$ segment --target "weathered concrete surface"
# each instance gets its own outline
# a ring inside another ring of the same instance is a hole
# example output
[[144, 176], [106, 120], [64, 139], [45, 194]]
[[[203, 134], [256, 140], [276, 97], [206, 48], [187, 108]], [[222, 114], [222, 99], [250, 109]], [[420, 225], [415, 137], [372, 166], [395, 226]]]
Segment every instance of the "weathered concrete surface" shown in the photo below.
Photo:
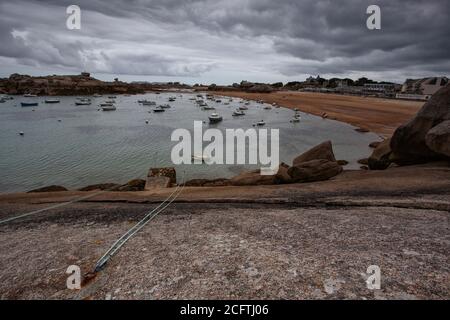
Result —
[[[89, 283], [78, 293], [65, 289], [65, 269], [72, 264], [79, 265], [84, 273], [92, 269], [96, 261], [121, 234], [154, 206], [146, 204], [89, 204], [83, 203], [24, 222], [16, 222], [0, 227], [0, 295], [2, 299], [58, 298], [169, 299], [193, 298], [288, 299], [356, 298], [379, 299], [450, 299], [449, 234], [449, 211], [442, 211], [385, 207], [326, 208], [300, 208], [270, 205], [236, 206], [177, 204], [156, 219], [130, 241], [95, 279]], [[374, 264], [379, 265], [382, 271], [382, 289], [376, 292], [367, 289], [364, 280], [367, 267]]]
[[[186, 188], [178, 200], [128, 242], [99, 275], [77, 292], [67, 290], [65, 269], [72, 264], [79, 265], [84, 273], [92, 270], [96, 262], [118, 238], [173, 190], [134, 193], [108, 192], [100, 194], [85, 202], [73, 204], [0, 225], [0, 298], [105, 299], [179, 299], [183, 298], [296, 299], [331, 299], [350, 298], [385, 299], [450, 299], [450, 171], [448, 167], [435, 165], [400, 168], [369, 172], [345, 172], [333, 180], [319, 183], [253, 187]], [[0, 196], [0, 219], [61, 203], [88, 193], [84, 192], [61, 192], [46, 194], [20, 194]], [[374, 264], [380, 266], [382, 274], [382, 290], [372, 292], [366, 288], [364, 280], [367, 267]]]

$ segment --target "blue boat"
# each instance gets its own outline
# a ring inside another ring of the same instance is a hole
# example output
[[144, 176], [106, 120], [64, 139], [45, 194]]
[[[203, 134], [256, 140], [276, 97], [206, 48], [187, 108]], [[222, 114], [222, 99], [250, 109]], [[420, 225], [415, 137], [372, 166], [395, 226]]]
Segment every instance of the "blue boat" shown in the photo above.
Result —
[[23, 107], [27, 107], [38, 106], [39, 103], [37, 102], [21, 102], [21, 106]]

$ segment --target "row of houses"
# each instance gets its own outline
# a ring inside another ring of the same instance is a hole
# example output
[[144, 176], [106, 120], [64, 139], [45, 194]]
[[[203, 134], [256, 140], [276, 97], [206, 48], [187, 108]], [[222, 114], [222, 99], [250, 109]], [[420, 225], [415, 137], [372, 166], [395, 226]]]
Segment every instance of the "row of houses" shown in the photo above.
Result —
[[436, 92], [441, 88], [445, 86], [449, 83], [449, 79], [446, 77], [433, 77], [418, 79], [407, 79], [403, 85], [391, 83], [367, 83], [357, 86], [348, 84], [348, 81], [342, 80], [339, 81], [336, 87], [332, 88], [327, 87], [325, 82], [318, 86], [317, 80], [311, 77], [306, 80], [307, 86], [302, 88], [302, 91], [330, 93], [335, 93], [355, 95], [375, 96], [379, 97], [415, 100], [427, 100]]

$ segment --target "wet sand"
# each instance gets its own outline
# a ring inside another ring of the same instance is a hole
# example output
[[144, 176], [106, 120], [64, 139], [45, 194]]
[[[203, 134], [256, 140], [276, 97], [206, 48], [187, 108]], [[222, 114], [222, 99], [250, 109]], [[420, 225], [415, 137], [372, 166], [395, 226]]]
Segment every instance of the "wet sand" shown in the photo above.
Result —
[[267, 103], [276, 103], [284, 107], [292, 109], [297, 108], [301, 111], [320, 116], [325, 112], [329, 118], [348, 123], [355, 126], [363, 128], [383, 136], [388, 137], [392, 135], [396, 128], [413, 117], [425, 102], [386, 99], [367, 97], [303, 92], [287, 91], [276, 92], [268, 94], [225, 91], [213, 92], [215, 94], [254, 100], [262, 100]]

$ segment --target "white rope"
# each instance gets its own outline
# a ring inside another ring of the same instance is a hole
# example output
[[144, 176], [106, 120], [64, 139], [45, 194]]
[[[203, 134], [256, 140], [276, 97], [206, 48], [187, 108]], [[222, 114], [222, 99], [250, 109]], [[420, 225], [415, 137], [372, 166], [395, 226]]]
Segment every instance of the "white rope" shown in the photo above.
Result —
[[[103, 269], [106, 264], [109, 260], [129, 239], [135, 234], [142, 229], [145, 225], [156, 217], [160, 213], [166, 209], [182, 192], [186, 184], [183, 183], [181, 189], [179, 184], [176, 188], [164, 201], [151, 211], [135, 225], [119, 238], [97, 262], [95, 267], [94, 272], [95, 273]], [[183, 180], [184, 182], [184, 174], [183, 176]]]

